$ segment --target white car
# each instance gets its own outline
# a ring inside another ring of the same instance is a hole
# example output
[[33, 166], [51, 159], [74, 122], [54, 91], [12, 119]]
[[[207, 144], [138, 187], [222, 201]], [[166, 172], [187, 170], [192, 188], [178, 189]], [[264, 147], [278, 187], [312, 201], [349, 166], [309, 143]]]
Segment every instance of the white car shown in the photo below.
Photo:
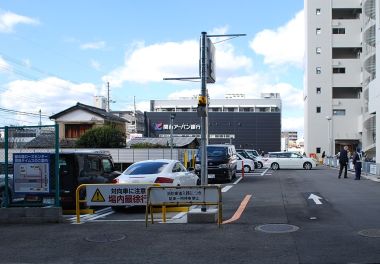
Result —
[[155, 183], [166, 186], [184, 186], [197, 185], [198, 181], [198, 176], [194, 173], [189, 171], [177, 160], [171, 160], [163, 159], [161, 160], [149, 160], [137, 162], [128, 167], [121, 175], [114, 179], [114, 183], [133, 184], [151, 184]]
[[309, 170], [315, 167], [316, 167], [316, 163], [314, 159], [302, 156], [296, 153], [290, 152], [270, 152], [267, 157], [262, 158], [263, 163], [264, 167], [274, 169], [272, 170], [285, 169], [302, 169]]
[[244, 164], [244, 172], [247, 172], [254, 171], [254, 162], [253, 160], [244, 158], [243, 156], [237, 153], [237, 171], [242, 171], [243, 162]]

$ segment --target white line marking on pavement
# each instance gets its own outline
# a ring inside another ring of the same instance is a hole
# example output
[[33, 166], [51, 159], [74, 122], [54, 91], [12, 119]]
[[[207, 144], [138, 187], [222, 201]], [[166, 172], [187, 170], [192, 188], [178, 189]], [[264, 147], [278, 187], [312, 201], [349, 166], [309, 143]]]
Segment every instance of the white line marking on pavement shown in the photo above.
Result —
[[100, 218], [113, 214], [115, 213], [112, 211], [107, 213], [97, 215], [93, 217], [91, 217], [85, 220], [86, 221], [90, 221]]
[[241, 177], [233, 183], [235, 185], [240, 182], [243, 178]]
[[183, 212], [179, 213], [171, 218], [172, 219], [179, 219], [186, 215], [188, 213], [186, 212]]
[[268, 167], [262, 174], [261, 172], [261, 176], [264, 176], [265, 174], [269, 169]]
[[226, 186], [220, 191], [225, 192], [226, 192], [233, 187], [233, 185], [229, 185], [227, 186]]

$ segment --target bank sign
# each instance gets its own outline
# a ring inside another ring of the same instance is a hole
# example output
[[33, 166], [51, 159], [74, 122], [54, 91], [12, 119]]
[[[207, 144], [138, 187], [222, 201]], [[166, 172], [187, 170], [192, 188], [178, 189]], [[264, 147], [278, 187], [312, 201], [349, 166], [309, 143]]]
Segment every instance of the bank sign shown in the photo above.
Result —
[[[173, 124], [173, 130], [200, 130], [200, 125], [198, 124], [183, 123], [181, 124]], [[158, 123], [154, 123], [153, 126], [155, 131], [158, 131], [171, 130], [171, 126], [170, 124]]]

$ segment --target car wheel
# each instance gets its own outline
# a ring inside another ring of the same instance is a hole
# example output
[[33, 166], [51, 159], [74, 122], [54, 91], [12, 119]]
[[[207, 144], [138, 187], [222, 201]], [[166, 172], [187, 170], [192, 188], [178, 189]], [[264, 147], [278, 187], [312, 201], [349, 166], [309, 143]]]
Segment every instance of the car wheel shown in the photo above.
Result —
[[249, 171], [250, 173], [251, 169], [248, 165], [244, 165], [244, 172], [248, 173]]
[[280, 168], [278, 163], [272, 163], [271, 165], [271, 169], [274, 170], [279, 170]]
[[264, 168], [263, 167], [263, 163], [262, 162], [258, 162], [258, 169]]
[[303, 166], [304, 169], [307, 170], [311, 170], [312, 166], [313, 165], [309, 162], [305, 162]]

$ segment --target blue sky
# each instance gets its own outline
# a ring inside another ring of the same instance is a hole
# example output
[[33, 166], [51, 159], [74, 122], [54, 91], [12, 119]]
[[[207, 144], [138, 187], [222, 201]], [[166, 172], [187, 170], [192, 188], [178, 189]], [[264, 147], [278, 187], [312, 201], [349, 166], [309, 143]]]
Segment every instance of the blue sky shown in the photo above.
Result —
[[247, 0], [223, 1], [173, 1], [87, 0], [75, 1], [13, 0], [0, 3], [0, 125], [37, 125], [38, 117], [10, 113], [1, 109], [8, 109], [37, 114], [41, 108], [43, 124], [49, 124], [49, 116], [79, 102], [92, 105], [94, 95], [105, 95], [105, 86], [108, 81], [111, 87], [112, 110], [131, 110], [135, 95], [138, 109], [149, 110], [149, 100], [194, 96], [200, 92], [200, 84], [192, 82], [174, 82], [162, 81], [164, 77], [196, 76], [198, 72], [199, 38], [202, 31], [212, 34], [244, 33], [248, 36], [216, 44], [216, 83], [208, 85], [211, 98], [223, 98], [225, 93], [245, 93], [247, 98], [258, 98], [261, 92], [280, 92], [283, 101], [282, 130], [296, 130], [303, 134], [303, 42], [303, 0], [282, 1], [276, 0], [257, 1]]

